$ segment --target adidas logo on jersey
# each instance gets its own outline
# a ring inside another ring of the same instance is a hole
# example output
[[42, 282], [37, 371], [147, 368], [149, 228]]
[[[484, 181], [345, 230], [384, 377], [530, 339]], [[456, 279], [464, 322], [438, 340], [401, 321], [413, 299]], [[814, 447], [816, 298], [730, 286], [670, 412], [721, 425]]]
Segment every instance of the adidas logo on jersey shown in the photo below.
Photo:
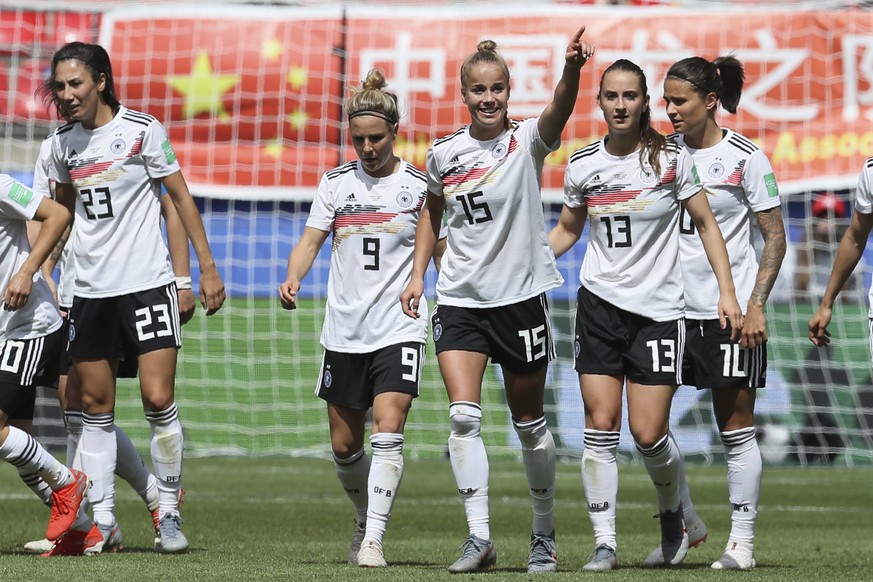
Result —
[[354, 193], [353, 193], [351, 194], [350, 194], [346, 197], [345, 202], [356, 202], [356, 198]]
[[457, 156], [455, 156], [450, 160], [449, 165], [459, 165], [460, 163], [459, 157]]
[[599, 174], [596, 174], [591, 180], [592, 183], [600, 183], [601, 181]]

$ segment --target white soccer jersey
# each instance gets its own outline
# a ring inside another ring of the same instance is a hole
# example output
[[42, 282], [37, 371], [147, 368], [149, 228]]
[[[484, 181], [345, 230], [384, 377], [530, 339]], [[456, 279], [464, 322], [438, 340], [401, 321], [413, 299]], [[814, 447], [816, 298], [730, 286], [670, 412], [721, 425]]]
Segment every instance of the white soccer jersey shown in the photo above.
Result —
[[682, 148], [670, 141], [660, 157], [660, 176], [646, 162], [641, 166], [638, 151], [626, 156], [616, 157], [606, 152], [603, 140], [577, 151], [571, 156], [565, 173], [564, 202], [570, 208], [586, 206], [589, 218], [589, 240], [580, 273], [581, 284], [589, 291], [620, 309], [660, 321], [680, 319], [684, 316], [683, 284], [679, 258], [679, 228], [680, 202], [699, 192], [701, 188], [691, 156]]
[[[726, 243], [737, 299], [744, 310], [754, 288], [758, 270], [758, 264], [752, 241], [756, 226], [755, 213], [777, 207], [781, 204], [777, 183], [771, 164], [763, 151], [747, 138], [730, 130], [724, 130], [723, 140], [711, 148], [695, 149], [688, 147], [680, 133], [670, 136], [687, 148], [693, 159], [715, 217]], [[718, 281], [706, 256], [702, 241], [687, 212], [683, 211], [681, 217], [680, 256], [685, 284], [686, 317], [699, 320], [718, 319], [717, 303], [719, 295]]]
[[174, 280], [167, 248], [162, 238], [160, 211], [161, 179], [178, 172], [180, 168], [165, 130], [156, 118], [122, 107], [111, 122], [94, 130], [85, 129], [78, 123], [69, 123], [52, 133], [50, 178], [62, 183], [73, 184], [77, 192], [75, 226], [76, 240], [72, 250], [75, 263], [75, 296], [94, 298], [116, 296], [167, 285]]
[[[18, 272], [29, 255], [30, 249], [27, 234], [27, 221], [32, 220], [43, 198], [30, 189], [5, 174], [0, 174], [0, 301], [12, 277]], [[0, 341], [31, 339], [46, 336], [59, 328], [62, 322], [50, 288], [40, 271], [36, 272], [30, 297], [23, 307], [15, 311], [0, 310]]]
[[[873, 156], [866, 161], [860, 174], [856, 194], [855, 207], [856, 211], [862, 214], [873, 214]], [[873, 284], [871, 286], [868, 297], [868, 317], [873, 318]], [[873, 346], [873, 340], [871, 340], [871, 346]]]
[[518, 303], [561, 285], [564, 281], [557, 268], [546, 233], [541, 194], [541, 176], [544, 159], [558, 144], [551, 147], [540, 138], [536, 118], [522, 121], [512, 121], [510, 129], [491, 141], [478, 141], [470, 135], [468, 126], [434, 142], [427, 155], [428, 189], [432, 194], [445, 197], [448, 232], [447, 244], [436, 287], [439, 304], [479, 308]]
[[[355, 160], [329, 171], [322, 176], [306, 226], [333, 233], [326, 313], [321, 339], [322, 346], [333, 351], [356, 353], [369, 353], [390, 345], [406, 342], [426, 342], [427, 318], [412, 319], [404, 314], [399, 303], [399, 297], [411, 279], [416, 227], [422, 206], [426, 198], [426, 178], [420, 170], [402, 160], [399, 172], [383, 178], [370, 177]], [[427, 314], [426, 303], [422, 297], [420, 311]]]
[[[75, 272], [73, 264], [71, 251], [76, 228], [72, 228], [57, 264], [60, 274], [59, 281], [57, 287], [58, 303], [62, 308], [69, 309], [72, 305], [74, 294]], [[51, 186], [51, 180], [49, 176], [49, 169], [51, 162], [51, 139], [47, 139], [42, 142], [34, 172], [33, 191], [41, 196], [51, 198], [55, 198]]]

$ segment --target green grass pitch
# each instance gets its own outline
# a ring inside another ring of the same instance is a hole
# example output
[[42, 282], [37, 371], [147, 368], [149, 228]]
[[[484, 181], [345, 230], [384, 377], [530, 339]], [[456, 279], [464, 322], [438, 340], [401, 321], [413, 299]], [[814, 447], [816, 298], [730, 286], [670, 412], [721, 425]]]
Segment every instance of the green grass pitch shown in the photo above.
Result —
[[[491, 466], [491, 507], [493, 536], [500, 555], [497, 569], [489, 574], [451, 577], [446, 571], [467, 531], [448, 461], [442, 460], [409, 461], [385, 542], [387, 570], [361, 570], [344, 562], [353, 526], [353, 511], [334, 475], [332, 462], [314, 459], [272, 458], [211, 458], [186, 461], [184, 529], [192, 545], [189, 555], [160, 557], [152, 552], [153, 529], [144, 506], [126, 484], [119, 483], [118, 515], [128, 547], [122, 554], [48, 559], [22, 553], [22, 543], [43, 535], [48, 513], [8, 465], [0, 468], [3, 526], [0, 531], [0, 579], [12, 581], [77, 580], [159, 580], [163, 581], [264, 580], [325, 581], [530, 580], [525, 571], [531, 512], [521, 463], [497, 460]], [[738, 581], [860, 581], [873, 579], [873, 552], [871, 488], [873, 473], [870, 469], [807, 468], [765, 468], [756, 547], [757, 569], [744, 573], [712, 571], [708, 566], [720, 556], [729, 528], [724, 467], [689, 468], [689, 479], [699, 512], [709, 525], [710, 541], [692, 552], [683, 564], [671, 570], [646, 570], [641, 563], [659, 538], [653, 487], [641, 467], [621, 465], [618, 513], [620, 569], [606, 575], [579, 572], [594, 544], [580, 483], [578, 462], [559, 464], [556, 513], [560, 570], [555, 580]]]

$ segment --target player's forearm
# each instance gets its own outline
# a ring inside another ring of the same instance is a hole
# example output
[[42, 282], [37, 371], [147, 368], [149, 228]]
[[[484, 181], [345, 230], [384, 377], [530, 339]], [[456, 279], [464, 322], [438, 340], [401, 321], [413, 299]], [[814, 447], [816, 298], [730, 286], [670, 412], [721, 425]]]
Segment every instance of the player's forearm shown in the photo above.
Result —
[[832, 270], [825, 292], [820, 303], [825, 307], [832, 308], [839, 294], [844, 287], [850, 276], [860, 259], [863, 253], [864, 247], [851, 235], [851, 231], [847, 231], [840, 243], [834, 262]]
[[778, 276], [787, 248], [784, 225], [781, 212], [778, 208], [772, 211], [758, 213], [758, 224], [764, 240], [764, 245], [761, 255], [755, 286], [750, 297], [749, 304], [763, 307], [766, 302]]

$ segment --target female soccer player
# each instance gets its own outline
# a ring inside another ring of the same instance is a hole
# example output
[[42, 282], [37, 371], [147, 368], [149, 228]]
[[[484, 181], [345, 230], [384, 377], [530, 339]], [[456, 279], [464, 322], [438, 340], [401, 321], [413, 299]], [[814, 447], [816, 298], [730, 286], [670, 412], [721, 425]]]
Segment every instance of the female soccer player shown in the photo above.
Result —
[[[45, 537], [52, 542], [66, 536], [75, 523], [89, 520], [78, 511], [88, 486], [85, 474], [62, 465], [20, 426], [28, 426], [32, 423], [35, 401], [35, 386], [53, 384], [57, 378], [57, 366], [64, 338], [61, 329], [62, 322], [49, 285], [38, 272], [41, 266], [69, 224], [70, 214], [65, 208], [53, 201], [34, 194], [32, 190], [4, 174], [0, 174], [0, 288], [4, 308], [0, 312], [0, 439], [0, 458], [17, 467], [28, 486], [33, 480], [43, 480], [52, 491], [43, 497], [53, 507]], [[30, 220], [42, 222], [42, 228], [32, 248], [28, 242], [26, 222]]]
[[165, 130], [154, 117], [122, 107], [116, 96], [109, 55], [98, 45], [72, 42], [56, 52], [42, 93], [71, 121], [52, 133], [50, 178], [56, 182], [57, 199], [75, 211], [75, 240], [73, 253], [76, 269], [74, 298], [70, 315], [69, 353], [82, 387], [83, 412], [82, 465], [93, 481], [89, 493], [96, 521], [106, 537], [114, 526], [114, 472], [118, 455], [114, 429], [115, 375], [119, 344], [137, 354], [142, 400], [152, 432], [151, 453], [159, 488], [160, 536], [155, 550], [164, 553], [186, 552], [189, 544], [182, 531], [178, 505], [182, 468], [183, 437], [174, 397], [176, 358], [180, 344], [178, 294], [166, 247], [160, 232], [160, 190], [162, 184], [173, 202], [200, 261], [200, 298], [209, 316], [222, 306], [225, 294], [198, 211], [189, 192]]
[[[753, 545], [762, 467], [754, 426], [755, 389], [765, 387], [767, 362], [765, 305], [779, 271], [787, 247], [777, 184], [771, 165], [764, 152], [744, 136], [720, 127], [715, 117], [719, 104], [730, 113], [736, 113], [744, 80], [743, 65], [730, 55], [710, 61], [696, 56], [677, 61], [669, 70], [663, 87], [666, 110], [676, 132], [675, 140], [686, 147], [693, 158], [715, 218], [724, 236], [738, 300], [747, 306], [737, 342], [731, 338], [735, 330], [721, 326], [717, 304], [713, 303], [719, 286], [694, 225], [683, 213], [680, 229], [680, 256], [685, 287], [686, 342], [683, 383], [712, 390], [713, 410], [727, 461], [729, 498], [732, 508], [732, 526], [725, 553], [711, 568], [748, 570], [754, 566]], [[690, 545], [694, 547], [706, 539], [707, 529], [694, 510], [684, 485], [683, 506]], [[765, 240], [759, 264], [751, 241], [755, 223]], [[665, 564], [659, 547], [646, 559], [649, 565]]]
[[579, 86], [580, 69], [594, 53], [594, 47], [582, 38], [584, 26], [573, 36], [567, 48], [563, 72], [552, 101], [538, 118], [517, 121], [509, 119], [510, 72], [494, 41], [483, 41], [465, 60], [460, 70], [461, 96], [470, 113], [472, 123], [436, 141], [427, 153], [428, 197], [417, 232], [412, 279], [400, 298], [404, 313], [418, 319], [426, 269], [445, 209], [448, 223], [447, 249], [437, 283], [438, 305], [431, 319], [440, 369], [448, 393], [451, 428], [449, 451], [455, 477], [470, 529], [459, 559], [448, 568], [451, 573], [472, 572], [493, 567], [498, 556], [491, 540], [488, 504], [489, 465], [480, 432], [482, 380], [489, 358], [501, 365], [507, 400], [519, 438], [533, 506], [533, 519], [528, 572], [549, 572], [557, 570], [554, 517], [555, 449], [543, 412], [547, 363], [555, 356], [545, 292], [563, 284], [546, 236], [540, 189], [541, 172], [545, 156], [557, 148], [562, 130], [573, 110]]
[[[161, 196], [161, 209], [166, 225], [169, 250], [178, 289], [180, 320], [182, 326], [194, 316], [195, 300], [191, 289], [188, 241], [187, 235], [170, 198]], [[117, 448], [116, 475], [129, 483], [143, 500], [151, 514], [157, 537], [160, 516], [157, 480], [148, 468], [126, 433], [115, 424]], [[61, 353], [57, 391], [67, 433], [66, 464], [72, 467], [80, 467], [79, 446], [83, 428], [81, 393], [78, 378], [75, 373], [69, 376], [70, 361], [65, 348]], [[116, 526], [104, 536], [89, 536], [90, 522], [73, 526], [75, 534], [65, 536], [56, 544], [45, 539], [28, 542], [24, 546], [25, 550], [55, 556], [116, 552], [125, 548], [120, 527]], [[47, 262], [49, 277], [55, 263], [60, 269], [60, 278], [56, 294], [64, 322], [63, 337], [68, 337], [69, 325], [68, 314], [73, 302], [75, 279], [74, 263], [70, 258], [74, 242], [63, 240]], [[49, 176], [52, 140], [43, 140], [35, 167], [33, 190], [35, 194], [50, 198], [54, 198], [54, 188]], [[137, 374], [136, 352], [127, 355], [116, 370], [116, 378], [135, 378]], [[30, 478], [28, 484], [45, 502], [46, 483]], [[65, 118], [65, 112], [58, 108], [58, 117]], [[83, 543], [82, 535], [87, 536]]]
[[[386, 83], [382, 72], [373, 69], [345, 105], [351, 141], [359, 158], [323, 174], [302, 236], [289, 255], [287, 278], [278, 289], [283, 308], [295, 310], [300, 286], [328, 235], [333, 234], [326, 312], [321, 342], [325, 349], [316, 394], [326, 402], [337, 477], [357, 510], [357, 526], [347, 559], [363, 567], [385, 567], [383, 539], [403, 473], [404, 426], [413, 399], [418, 396], [427, 332], [425, 322], [404, 317], [395, 300], [410, 279], [416, 227], [425, 198], [426, 180], [422, 172], [393, 153], [400, 119], [396, 95], [384, 90]], [[365, 415], [370, 406], [373, 410], [371, 433], [372, 464], [364, 449]]]
[[[834, 305], [837, 298], [862, 256], [873, 225], [873, 156], [865, 162], [860, 174], [855, 199], [855, 210], [848, 228], [841, 239], [827, 287], [817, 310], [809, 322], [809, 339], [818, 347], [827, 346], [831, 340], [831, 335], [827, 328], [831, 321]], [[871, 331], [870, 350], [873, 355], [873, 286], [870, 288], [870, 309], [868, 313]]]
[[564, 204], [558, 223], [549, 235], [556, 257], [566, 253], [581, 236], [585, 222], [589, 218], [590, 238], [581, 269], [576, 320], [575, 362], [584, 402], [585, 430], [582, 476], [595, 536], [595, 553], [583, 570], [606, 571], [617, 567], [615, 522], [618, 481], [616, 453], [619, 444], [623, 387], [626, 383], [630, 430], [657, 492], [664, 560], [673, 565], [683, 560], [688, 548], [677, 481], [680, 453], [668, 435], [671, 400], [680, 382], [684, 341], [683, 282], [679, 262], [680, 206], [690, 214], [718, 279], [718, 311], [723, 327], [727, 318], [734, 329], [740, 329], [741, 313], [735, 296], [726, 247], [696, 175], [691, 155], [652, 128], [646, 80], [640, 67], [622, 58], [608, 67], [601, 77], [598, 101], [608, 127], [608, 136], [572, 154], [565, 173]]

